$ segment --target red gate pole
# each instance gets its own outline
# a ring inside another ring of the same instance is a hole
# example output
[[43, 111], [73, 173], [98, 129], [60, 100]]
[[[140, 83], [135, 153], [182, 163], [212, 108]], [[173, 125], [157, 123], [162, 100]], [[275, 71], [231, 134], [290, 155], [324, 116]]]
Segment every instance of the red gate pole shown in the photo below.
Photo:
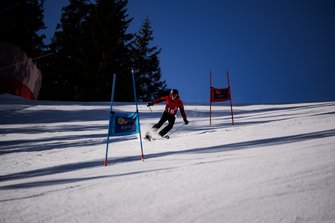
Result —
[[230, 88], [230, 83], [228, 71], [227, 69], [227, 78], [228, 84], [229, 94], [229, 98], [231, 110], [232, 124], [233, 126], [234, 124], [233, 109], [232, 106], [232, 100]]
[[212, 70], [210, 70], [210, 127], [211, 125], [212, 108], [212, 97], [211, 99], [212, 96], [212, 92], [211, 94], [212, 90]]

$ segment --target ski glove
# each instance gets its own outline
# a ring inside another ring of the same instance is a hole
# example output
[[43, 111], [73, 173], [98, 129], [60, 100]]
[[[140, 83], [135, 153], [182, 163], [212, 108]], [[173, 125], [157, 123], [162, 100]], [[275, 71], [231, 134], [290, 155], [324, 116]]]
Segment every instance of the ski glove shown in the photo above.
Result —
[[153, 106], [153, 103], [152, 102], [148, 102], [147, 105], [147, 107], [152, 106]]
[[186, 125], [190, 124], [188, 123], [190, 122], [186, 119], [184, 119], [185, 126]]

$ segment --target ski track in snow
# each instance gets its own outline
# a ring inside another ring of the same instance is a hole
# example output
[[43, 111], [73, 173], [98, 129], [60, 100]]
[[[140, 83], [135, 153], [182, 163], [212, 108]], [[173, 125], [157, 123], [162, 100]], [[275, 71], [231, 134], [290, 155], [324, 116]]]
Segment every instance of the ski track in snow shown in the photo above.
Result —
[[[109, 159], [109, 166], [103, 167], [108, 125], [109, 102], [93, 103], [30, 101], [8, 95], [0, 95], [0, 222], [193, 222], [335, 222], [335, 102], [325, 102], [286, 104], [234, 106], [235, 126], [231, 124], [230, 108], [227, 104], [213, 106], [212, 126], [209, 126], [209, 106], [204, 104], [184, 104], [190, 123], [171, 135], [171, 139], [157, 140], [150, 142], [143, 140], [145, 160], [141, 162], [139, 141], [137, 136], [116, 137], [110, 138]], [[140, 104], [139, 109], [141, 121], [142, 137], [160, 117], [164, 105], [154, 105], [151, 112], [144, 104]], [[135, 111], [135, 106], [127, 103], [117, 103], [113, 109], [121, 111]], [[179, 114], [174, 129], [183, 124]]]

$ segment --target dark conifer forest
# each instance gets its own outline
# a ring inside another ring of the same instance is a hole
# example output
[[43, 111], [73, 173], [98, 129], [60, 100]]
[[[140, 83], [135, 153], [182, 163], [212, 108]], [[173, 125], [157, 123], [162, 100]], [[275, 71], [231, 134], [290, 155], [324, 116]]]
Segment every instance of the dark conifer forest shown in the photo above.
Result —
[[115, 101], [134, 101], [132, 86], [131, 71], [135, 73], [138, 101], [149, 101], [166, 91], [166, 83], [161, 78], [161, 73], [159, 56], [161, 49], [151, 44], [154, 38], [149, 18], [146, 17], [136, 33], [129, 33], [128, 28], [133, 19], [127, 12], [128, 0], [97, 0], [93, 3], [87, 0], [70, 0], [68, 5], [63, 7], [60, 20], [49, 44], [44, 43], [45, 36], [39, 32], [47, 27], [44, 21], [44, 0], [1, 0], [0, 23], [2, 33], [0, 37], [0, 42], [10, 43], [18, 47], [34, 60], [42, 74], [42, 85], [38, 99], [45, 100], [84, 101], [109, 101], [111, 96], [113, 76], [116, 75]]

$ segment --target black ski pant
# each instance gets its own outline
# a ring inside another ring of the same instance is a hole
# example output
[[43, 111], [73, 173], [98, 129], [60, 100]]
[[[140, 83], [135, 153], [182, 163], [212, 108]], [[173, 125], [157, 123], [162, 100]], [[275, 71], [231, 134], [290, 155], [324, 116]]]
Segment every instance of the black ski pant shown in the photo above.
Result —
[[160, 136], [164, 136], [166, 133], [172, 129], [175, 122], [175, 116], [170, 114], [164, 111], [159, 122], [152, 127], [155, 130], [153, 131], [157, 131], [166, 121], [168, 121], [168, 125], [162, 129], [159, 133]]

